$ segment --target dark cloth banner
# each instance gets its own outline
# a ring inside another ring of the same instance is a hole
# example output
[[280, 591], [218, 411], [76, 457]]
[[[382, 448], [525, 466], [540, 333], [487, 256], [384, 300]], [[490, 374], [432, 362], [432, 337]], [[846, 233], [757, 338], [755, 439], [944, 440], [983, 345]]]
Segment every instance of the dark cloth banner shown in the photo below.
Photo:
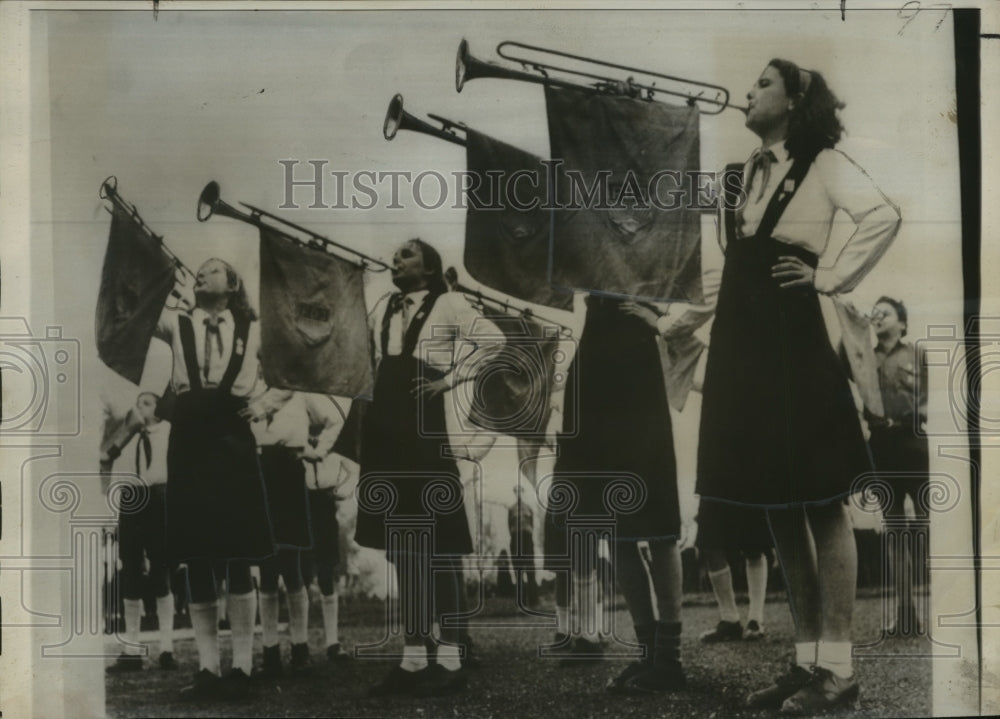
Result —
[[554, 176], [556, 185], [553, 235], [551, 243], [551, 285], [656, 300], [702, 303], [700, 248], [700, 217], [691, 194], [691, 172], [699, 169], [699, 115], [696, 107], [679, 107], [625, 97], [545, 87], [552, 159], [561, 162]]
[[260, 228], [261, 362], [266, 383], [271, 387], [352, 397], [370, 394], [373, 379], [363, 287], [363, 269], [348, 261], [323, 251], [302, 245], [269, 228]]
[[555, 355], [559, 348], [558, 328], [545, 326], [521, 316], [513, 316], [487, 308], [483, 315], [493, 321], [504, 335], [505, 343], [500, 351], [488, 359], [475, 378], [469, 417], [474, 424], [489, 430], [513, 436], [532, 444], [532, 440], [544, 439], [550, 415], [550, 399], [552, 392]]
[[467, 133], [467, 168], [481, 183], [469, 189], [464, 256], [464, 264], [470, 275], [482, 284], [522, 300], [566, 310], [572, 309], [572, 292], [551, 288], [548, 275], [551, 212], [543, 208], [546, 204], [547, 175], [539, 157], [470, 129]]
[[95, 329], [98, 355], [107, 366], [129, 381], [139, 384], [151, 340], [164, 305], [175, 283], [175, 264], [163, 250], [160, 241], [150, 235], [132, 215], [116, 206], [113, 210], [110, 232], [103, 267], [96, 311]]

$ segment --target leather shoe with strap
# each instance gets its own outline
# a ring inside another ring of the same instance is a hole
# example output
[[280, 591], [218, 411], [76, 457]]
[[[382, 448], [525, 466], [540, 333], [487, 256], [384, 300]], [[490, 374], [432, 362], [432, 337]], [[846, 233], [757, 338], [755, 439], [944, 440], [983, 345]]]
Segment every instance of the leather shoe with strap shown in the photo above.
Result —
[[782, 714], [796, 716], [817, 714], [836, 707], [847, 705], [857, 705], [860, 693], [859, 686], [854, 677], [843, 678], [822, 667], [812, 667], [812, 679], [808, 684], [784, 701], [780, 710]]
[[774, 684], [749, 695], [746, 702], [747, 708], [779, 708], [784, 701], [806, 686], [813, 679], [813, 674], [808, 670], [796, 664], [791, 664], [789, 671], [775, 679]]

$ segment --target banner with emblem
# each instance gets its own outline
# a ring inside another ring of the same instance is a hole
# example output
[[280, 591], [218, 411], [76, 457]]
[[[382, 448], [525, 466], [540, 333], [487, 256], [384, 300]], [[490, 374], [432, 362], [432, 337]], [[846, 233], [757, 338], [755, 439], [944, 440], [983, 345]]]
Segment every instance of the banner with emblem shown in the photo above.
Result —
[[98, 355], [107, 366], [132, 383], [139, 384], [152, 337], [161, 313], [175, 283], [175, 263], [163, 250], [160, 240], [147, 231], [136, 218], [116, 205], [113, 210], [109, 238], [103, 265], [96, 312], [95, 330]]
[[552, 160], [559, 163], [555, 172], [554, 224], [551, 245], [550, 282], [556, 287], [594, 291], [652, 300], [702, 302], [700, 258], [700, 213], [694, 209], [699, 165], [699, 114], [696, 106], [675, 107], [660, 102], [568, 89], [545, 87]]
[[471, 276], [484, 285], [525, 301], [568, 310], [572, 308], [572, 292], [554, 289], [549, 282], [548, 272], [551, 213], [546, 208], [547, 175], [539, 157], [468, 128], [467, 132], [467, 170], [480, 181], [469, 187], [464, 256], [464, 264]]
[[485, 307], [482, 313], [504, 334], [504, 343], [500, 351], [486, 360], [487, 364], [477, 372], [470, 394], [469, 417], [473, 423], [485, 429], [527, 440], [545, 436], [549, 420], [554, 371], [561, 348], [558, 328], [551, 325], [545, 325], [521, 316], [512, 315]]
[[363, 270], [358, 265], [322, 250], [306, 246], [271, 228], [261, 227], [260, 238], [261, 363], [266, 383], [271, 387], [351, 397], [366, 396], [370, 393], [373, 381], [363, 283]]

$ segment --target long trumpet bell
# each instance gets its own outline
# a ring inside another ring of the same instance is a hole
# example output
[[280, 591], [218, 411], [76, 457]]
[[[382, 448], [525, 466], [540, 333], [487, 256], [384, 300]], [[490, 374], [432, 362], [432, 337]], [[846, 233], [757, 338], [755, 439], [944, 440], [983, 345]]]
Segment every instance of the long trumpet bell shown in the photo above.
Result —
[[456, 59], [456, 90], [460, 93], [468, 80], [487, 78], [505, 79], [570, 88], [580, 88], [580, 85], [542, 75], [536, 75], [506, 68], [495, 63], [481, 60], [471, 54], [467, 40], [461, 39]]
[[443, 127], [438, 128], [418, 118], [404, 110], [402, 95], [397, 93], [391, 100], [389, 104], [383, 126], [383, 135], [386, 139], [391, 141], [399, 130], [408, 130], [428, 134], [464, 147], [466, 143], [463, 139], [454, 134], [451, 128], [465, 128], [462, 124], [453, 122], [444, 118], [431, 115], [434, 119], [442, 123]]
[[[318, 234], [304, 227], [249, 204], [240, 202], [251, 212], [244, 212], [221, 200], [219, 183], [211, 180], [203, 189], [198, 199], [197, 218], [201, 223], [216, 215], [220, 215], [242, 221], [260, 228], [266, 228], [294, 241], [335, 254], [334, 249], [345, 251], [357, 257], [363, 268], [376, 271], [388, 270], [390, 266], [382, 261]], [[265, 218], [278, 222], [296, 231], [307, 235], [309, 239], [303, 239], [265, 222]]]
[[205, 222], [214, 215], [220, 215], [248, 222], [252, 224], [258, 224], [259, 220], [254, 216], [236, 209], [221, 199], [221, 191], [219, 183], [211, 180], [203, 189], [198, 199], [197, 216], [198, 221]]
[[[463, 39], [460, 43], [456, 61], [456, 89], [460, 92], [467, 81], [480, 78], [512, 79], [539, 84], [596, 92], [615, 93], [623, 92], [632, 97], [642, 96], [652, 101], [657, 93], [682, 98], [690, 104], [705, 103], [714, 108], [702, 110], [707, 114], [718, 114], [728, 107], [745, 112], [745, 108], [729, 104], [729, 91], [722, 86], [656, 72], [512, 41], [501, 42], [495, 51], [503, 58], [519, 63], [524, 67], [529, 67], [538, 74], [509, 69], [492, 62], [482, 61], [471, 55], [467, 41]], [[655, 80], [649, 84], [635, 82], [631, 75], [623, 79], [575, 68], [553, 65], [537, 58], [513, 55], [507, 48], [518, 48], [539, 55], [548, 55], [566, 59], [578, 64], [608, 68], [647, 77], [665, 80], [673, 84], [673, 88], [656, 86]], [[585, 85], [549, 76], [549, 71], [585, 78], [593, 82]]]

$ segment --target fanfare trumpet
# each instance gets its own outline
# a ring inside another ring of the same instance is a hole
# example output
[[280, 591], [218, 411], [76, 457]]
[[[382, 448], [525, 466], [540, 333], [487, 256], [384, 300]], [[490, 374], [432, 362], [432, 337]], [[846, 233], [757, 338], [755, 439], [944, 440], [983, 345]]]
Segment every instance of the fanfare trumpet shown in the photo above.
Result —
[[[163, 237], [153, 232], [146, 224], [140, 215], [136, 206], [125, 200], [118, 192], [118, 182], [116, 176], [112, 175], [103, 181], [99, 190], [99, 197], [108, 201], [131, 216], [143, 233], [154, 240], [161, 250], [175, 264], [175, 275], [176, 283], [167, 300], [168, 306], [172, 308], [179, 307], [188, 310], [192, 309], [194, 305], [189, 293], [185, 291], [188, 286], [193, 283], [195, 273], [181, 261], [179, 257], [170, 250], [163, 241]], [[110, 214], [111, 209], [106, 208]]]
[[[293, 241], [333, 254], [334, 248], [347, 252], [357, 257], [362, 267], [371, 270], [373, 265], [381, 271], [390, 269], [388, 264], [347, 246], [338, 243], [297, 224], [246, 203], [239, 203], [249, 210], [249, 213], [240, 210], [222, 200], [219, 183], [211, 180], [203, 189], [199, 197], [196, 214], [198, 220], [203, 223], [215, 215], [223, 216], [239, 220], [258, 227], [267, 228]], [[308, 235], [308, 239], [303, 239], [264, 222], [264, 218], [278, 222], [298, 232]]]
[[[481, 60], [472, 55], [464, 38], [460, 43], [456, 60], [456, 90], [460, 93], [468, 80], [483, 78], [509, 79], [566, 88], [588, 90], [594, 92], [622, 92], [633, 97], [640, 97], [644, 92], [646, 100], [653, 100], [656, 93], [684, 98], [689, 104], [704, 103], [716, 108], [704, 110], [705, 114], [718, 114], [728, 107], [745, 112], [745, 108], [729, 104], [729, 91], [722, 86], [656, 72], [512, 41], [501, 42], [495, 50], [502, 58], [520, 63], [522, 67], [533, 69], [538, 74], [510, 69], [494, 63]], [[541, 55], [551, 55], [581, 64], [613, 69], [668, 81], [677, 85], [676, 89], [657, 87], [655, 81], [649, 84], [637, 83], [630, 75], [624, 80], [584, 70], [554, 65], [535, 58], [514, 55], [506, 48], [517, 48]], [[586, 78], [596, 82], [585, 85], [550, 76], [549, 71]]]
[[428, 113], [429, 117], [440, 123], [442, 127], [438, 128], [424, 121], [405, 111], [403, 105], [403, 96], [397, 93], [391, 100], [389, 104], [383, 126], [383, 135], [386, 140], [393, 140], [398, 130], [408, 130], [427, 134], [466, 147], [466, 141], [455, 134], [454, 129], [466, 130], [464, 125], [433, 114]]
[[461, 283], [458, 278], [458, 273], [454, 267], [448, 267], [444, 273], [445, 280], [450, 291], [462, 293], [468, 297], [474, 304], [484, 308], [488, 305], [509, 315], [518, 315], [529, 320], [534, 320], [554, 326], [562, 336], [568, 337], [572, 336], [572, 330], [564, 324], [535, 313], [528, 307], [519, 308], [511, 304], [508, 300], [495, 297], [485, 293], [481, 290], [471, 288]]

